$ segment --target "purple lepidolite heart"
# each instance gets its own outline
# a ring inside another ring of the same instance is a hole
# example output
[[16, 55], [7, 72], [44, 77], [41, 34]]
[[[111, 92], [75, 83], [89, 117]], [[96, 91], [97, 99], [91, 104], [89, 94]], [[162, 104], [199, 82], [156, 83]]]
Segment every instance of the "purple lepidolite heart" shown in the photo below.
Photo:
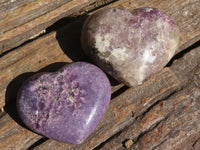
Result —
[[83, 62], [78, 62], [67, 65], [58, 71], [54, 73], [47, 73], [37, 74], [26, 81], [26, 82], [21, 89], [18, 95], [17, 104], [17, 108], [19, 115], [22, 120], [29, 128], [38, 133], [50, 138], [63, 142], [73, 144], [79, 144], [85, 140], [95, 128], [99, 122], [105, 112], [110, 100], [111, 92], [111, 87], [108, 79], [104, 72], [97, 67], [91, 64]]

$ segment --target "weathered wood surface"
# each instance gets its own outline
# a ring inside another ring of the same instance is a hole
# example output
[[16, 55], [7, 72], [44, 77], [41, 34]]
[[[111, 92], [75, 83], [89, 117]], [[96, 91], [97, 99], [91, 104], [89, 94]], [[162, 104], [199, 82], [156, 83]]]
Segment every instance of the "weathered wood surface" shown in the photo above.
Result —
[[[52, 140], [43, 139], [42, 136], [36, 134], [23, 127], [16, 114], [15, 103], [17, 92], [23, 81], [37, 71], [55, 71], [66, 63], [69, 62], [86, 59], [81, 49], [80, 40], [80, 32], [85, 16], [72, 23], [71, 22], [64, 27], [32, 41], [0, 57], [0, 108], [4, 108], [7, 113], [0, 113], [0, 149], [26, 149], [30, 148], [41, 149], [91, 149], [96, 147], [96, 149], [124, 149], [128, 139], [134, 145], [129, 145], [131, 149], [146, 149], [155, 147], [158, 149], [180, 149], [184, 147], [185, 149], [192, 148], [200, 149], [200, 142], [199, 137], [200, 129], [198, 124], [199, 114], [199, 106], [200, 70], [198, 64], [200, 64], [200, 48], [184, 50], [185, 56], [180, 56], [166, 67], [142, 85], [135, 88], [127, 88], [121, 84], [113, 86], [112, 100], [106, 113], [98, 126], [88, 139], [83, 144], [75, 146], [69, 145]], [[145, 0], [140, 1], [120, 0], [108, 6], [122, 6], [128, 8], [142, 7], [143, 6], [156, 7], [170, 14], [176, 21], [179, 26], [181, 33], [181, 40], [179, 49], [177, 53], [187, 48], [192, 44], [200, 39], [200, 28], [198, 24], [200, 21], [200, 1], [196, 0], [180, 1], [175, 0], [171, 1], [159, 1], [153, 0], [149, 1]], [[34, 20], [49, 14], [53, 11], [57, 12], [62, 7], [70, 3], [73, 8], [69, 14], [80, 15], [86, 11], [86, 9], [90, 10], [96, 7], [96, 3], [90, 3], [89, 0], [83, 4], [82, 1], [76, 2], [76, 0], [59, 2], [60, 6], [52, 10], [48, 10], [55, 1], [47, 0], [49, 5], [45, 5], [46, 14], [34, 14], [32, 19], [15, 25], [14, 17], [10, 17], [9, 21], [13, 22], [13, 26], [11, 25], [1, 30], [7, 30], [2, 35], [12, 30], [17, 29], [31, 22], [34, 28], [26, 28], [35, 36], [35, 28], [38, 28], [38, 24], [34, 24]], [[24, 4], [28, 5], [33, 4], [40, 11], [40, 7], [37, 0], [22, 1], [20, 3], [16, 1], [14, 6], [6, 1], [0, 2], [0, 19], [3, 12], [8, 14], [12, 11], [5, 9], [3, 5], [15, 11], [23, 7]], [[57, 19], [42, 20], [44, 25], [42, 30], [67, 14], [59, 16]], [[27, 41], [30, 37], [24, 29], [20, 34], [23, 38], [22, 42]], [[24, 9], [25, 14], [20, 14], [22, 18], [31, 14], [28, 10]], [[111, 1], [99, 1], [97, 6], [106, 3]], [[198, 42], [195, 46], [200, 46]], [[46, 23], [50, 20], [50, 24]], [[4, 24], [0, 21], [0, 25]], [[40, 2], [47, 2], [46, 0]]]
[[142, 150], [156, 149], [161, 150], [170, 149], [183, 150], [200, 149], [200, 145], [197, 144], [200, 137], [200, 104], [199, 106], [200, 98], [200, 90], [199, 86], [200, 72], [200, 65], [198, 65], [193, 71], [192, 75], [190, 75], [190, 81], [188, 85], [184, 89], [177, 92], [168, 98], [160, 101], [148, 111], [138, 118], [132, 125], [127, 128], [115, 138], [106, 143], [102, 148], [103, 149], [115, 148], [116, 149], [125, 149], [124, 145], [128, 139], [133, 140], [133, 145], [129, 149]]
[[[0, 14], [0, 54], [9, 50], [10, 49], [15, 47], [30, 39], [32, 39], [41, 34], [46, 32], [45, 29], [60, 19], [66, 17], [74, 17], [82, 14], [86, 11], [87, 12], [88, 10], [103, 4], [110, 2], [112, 0], [102, 0], [98, 1], [92, 0], [34, 0], [27, 2], [21, 1], [22, 4], [15, 7], [9, 11], [3, 11], [4, 9], [2, 8], [4, 4], [1, 5]], [[14, 6], [18, 4], [13, 3]]]
[[42, 138], [42, 136], [40, 136], [26, 129], [21, 126], [19, 126], [9, 115], [5, 115], [1, 118], [0, 125], [0, 149], [3, 150], [10, 150], [23, 149], [27, 149], [28, 147], [36, 142]]

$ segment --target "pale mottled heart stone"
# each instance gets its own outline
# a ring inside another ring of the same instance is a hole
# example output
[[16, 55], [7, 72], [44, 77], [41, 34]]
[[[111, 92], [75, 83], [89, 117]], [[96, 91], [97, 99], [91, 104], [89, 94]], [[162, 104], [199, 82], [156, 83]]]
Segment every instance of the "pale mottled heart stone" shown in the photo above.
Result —
[[124, 8], [116, 7], [112, 8], [107, 8], [97, 12], [88, 18], [83, 26], [81, 42], [82, 40], [82, 46], [86, 54], [91, 57], [93, 61], [105, 71], [118, 80], [124, 83], [129, 86], [134, 86], [138, 85], [142, 83], [148, 78], [161, 69], [167, 64], [174, 54], [178, 46], [179, 40], [179, 32], [178, 28], [175, 24], [171, 17], [157, 9], [153, 8], [140, 8], [130, 11]]

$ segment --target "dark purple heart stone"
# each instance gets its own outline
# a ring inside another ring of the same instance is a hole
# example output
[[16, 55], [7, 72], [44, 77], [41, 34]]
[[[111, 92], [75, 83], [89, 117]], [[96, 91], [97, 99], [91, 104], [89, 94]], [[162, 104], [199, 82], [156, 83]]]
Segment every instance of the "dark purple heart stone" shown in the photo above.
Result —
[[50, 138], [63, 142], [73, 144], [79, 144], [83, 142], [90, 134], [95, 128], [99, 122], [105, 112], [110, 100], [111, 94], [111, 87], [108, 79], [104, 72], [97, 67], [91, 64], [83, 62], [78, 62], [67, 65], [58, 71], [54, 73], [48, 73], [38, 74], [29, 79], [23, 86], [20, 91], [18, 95], [17, 106], [18, 112], [22, 120], [29, 128], [38, 133]]

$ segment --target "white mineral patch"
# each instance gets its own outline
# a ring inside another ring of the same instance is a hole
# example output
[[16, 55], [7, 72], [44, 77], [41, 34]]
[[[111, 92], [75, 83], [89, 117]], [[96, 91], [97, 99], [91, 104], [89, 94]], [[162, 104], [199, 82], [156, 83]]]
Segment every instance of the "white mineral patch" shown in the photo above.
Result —
[[[99, 34], [98, 33], [95, 37], [95, 41], [96, 41], [95, 45], [96, 49], [98, 49], [99, 52], [102, 53], [109, 51], [109, 50], [108, 50], [111, 45], [110, 46], [111, 42], [112, 38], [113, 40], [113, 35], [111, 34], [106, 34], [103, 36]], [[128, 54], [126, 52], [126, 48], [117, 48], [113, 49], [112, 51], [110, 51], [111, 55], [109, 56], [113, 56], [115, 57], [119, 60], [123, 60], [122, 61], [126, 60], [127, 57], [128, 59]], [[104, 59], [107, 60], [108, 60], [108, 56], [107, 58]]]
[[139, 85], [140, 84], [143, 82], [144, 78], [144, 72], [147, 66], [146, 67], [146, 63], [143, 63], [141, 67], [139, 69], [137, 73], [136, 79], [137, 77], [136, 81], [137, 79]]
[[145, 11], [148, 12], [152, 11], [154, 9], [152, 8], [146, 8]]
[[164, 49], [165, 49], [165, 50], [168, 55], [168, 61], [172, 58], [178, 46], [179, 36], [180, 35], [176, 32], [172, 34], [173, 33], [169, 34], [167, 34], [163, 31], [166, 31], [170, 29], [171, 29], [170, 25], [166, 23], [162, 23], [162, 21], [160, 18], [157, 22], [158, 27], [161, 29], [160, 31], [161, 35], [160, 33], [157, 38], [161, 44], [162, 42], [164, 46], [165, 45], [166, 45]]
[[99, 34], [98, 33], [95, 37], [95, 41], [96, 41], [95, 45], [96, 49], [100, 50], [98, 51], [102, 53], [107, 51], [107, 50], [110, 45], [110, 43], [112, 39], [112, 35], [110, 34], [106, 34], [103, 36]]
[[38, 109], [35, 113], [35, 115], [38, 115], [39, 111], [38, 113]]
[[112, 53], [111, 51], [111, 55], [112, 55], [118, 59], [118, 60], [122, 60], [123, 61], [127, 59], [128, 58], [128, 54], [126, 52], [126, 48], [116, 48], [118, 49], [113, 49]]
[[68, 100], [73, 104], [74, 104], [74, 99], [75, 101], [74, 97], [70, 96], [68, 96]]
[[153, 47], [153, 43], [151, 48], [145, 48], [145, 50], [142, 56], [142, 60], [143, 58], [141, 66], [138, 71], [138, 82], [139, 80], [138, 84], [141, 84], [143, 81], [145, 77], [144, 75], [145, 71], [145, 70], [147, 67], [147, 63], [153, 63], [156, 58], [157, 57], [152, 55], [153, 49], [152, 51]]
[[148, 63], [153, 63], [153, 62], [156, 58], [157, 57], [152, 55], [152, 50], [147, 49], [147, 51], [146, 49], [143, 55], [143, 62], [145, 63], [150, 62]]

